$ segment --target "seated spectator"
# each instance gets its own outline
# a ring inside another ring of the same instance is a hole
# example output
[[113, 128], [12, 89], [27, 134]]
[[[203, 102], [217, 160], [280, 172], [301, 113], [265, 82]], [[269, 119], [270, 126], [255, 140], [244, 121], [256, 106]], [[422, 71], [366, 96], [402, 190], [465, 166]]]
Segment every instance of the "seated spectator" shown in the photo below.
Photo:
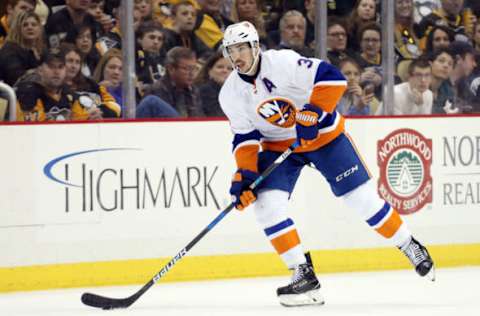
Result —
[[189, 1], [185, 0], [173, 6], [172, 11], [173, 23], [172, 30], [165, 30], [164, 32], [166, 36], [165, 43], [165, 50], [168, 51], [172, 48], [178, 46], [188, 48], [194, 51], [199, 58], [206, 58], [213, 52], [195, 35], [194, 31], [197, 12], [193, 5]]
[[422, 19], [419, 24], [417, 30], [417, 35], [421, 38], [425, 38], [431, 30], [434, 25], [443, 25], [448, 27], [455, 36], [455, 40], [464, 41], [470, 41], [466, 29], [472, 28], [476, 19], [474, 15], [470, 15], [469, 20], [464, 19], [465, 15], [463, 14], [464, 6], [464, 0], [441, 0], [441, 7]]
[[419, 57], [421, 52], [419, 48], [418, 38], [416, 36], [414, 31], [413, 8], [413, 0], [397, 0], [395, 3], [395, 49], [397, 62], [404, 60], [414, 59]]
[[[367, 24], [375, 23], [377, 20], [377, 15], [376, 0], [358, 0], [350, 16], [349, 21], [349, 34], [355, 34]], [[353, 50], [358, 50], [361, 45], [358, 36], [350, 38], [349, 43], [349, 48]]]
[[360, 43], [360, 52], [352, 56], [354, 58], [363, 70], [361, 77], [361, 82], [369, 81], [374, 83], [375, 87], [375, 95], [377, 99], [381, 101], [383, 97], [382, 85], [383, 75], [381, 49], [381, 27], [376, 23], [372, 22], [363, 26], [357, 34], [357, 38]]
[[219, 47], [223, 38], [223, 33], [227, 26], [233, 23], [233, 22], [221, 13], [221, 9], [222, 1], [216, 0], [197, 0], [201, 8], [201, 9], [197, 14], [197, 18], [195, 32], [197, 36], [205, 45], [211, 49], [215, 49]]
[[454, 60], [450, 52], [447, 48], [441, 48], [436, 50], [430, 55], [429, 59], [432, 66], [432, 78], [430, 88], [433, 93], [433, 99], [432, 114], [442, 114], [459, 113], [460, 110], [454, 106], [455, 92], [450, 80], [450, 76], [453, 70]]
[[360, 75], [362, 71], [360, 67], [356, 61], [348, 57], [340, 61], [339, 68], [340, 70], [347, 80], [347, 90], [338, 103], [337, 107], [337, 111], [344, 115], [371, 115], [375, 114], [379, 103], [375, 96], [374, 91], [375, 87], [373, 83], [368, 81], [360, 82]]
[[90, 15], [87, 11], [89, 9], [90, 1], [76, 0], [66, 0], [66, 7], [49, 16], [45, 29], [49, 46], [55, 48], [59, 46], [65, 39], [68, 33], [74, 33], [76, 28], [82, 25], [89, 25], [92, 30], [94, 30], [95, 38], [98, 38], [101, 32], [101, 25], [95, 21], [94, 17]]
[[0, 50], [0, 79], [13, 86], [17, 80], [29, 70], [38, 66], [41, 54], [45, 47], [43, 29], [41, 25], [40, 18], [32, 11], [23, 11], [17, 14], [13, 21], [11, 29], [6, 39], [6, 43]]
[[462, 113], [480, 112], [480, 108], [477, 103], [478, 103], [474, 94], [471, 90], [469, 81], [470, 77], [477, 65], [475, 58], [476, 51], [474, 49], [470, 44], [462, 41], [454, 41], [449, 47], [451, 53], [454, 60], [454, 67], [450, 79], [454, 87], [456, 93], [455, 106], [459, 108]]
[[115, 25], [115, 22], [111, 15], [106, 14], [104, 10], [105, 6], [105, 0], [91, 0], [91, 3], [87, 11], [91, 16], [93, 16], [96, 22], [101, 25], [102, 29], [102, 34], [104, 34], [110, 32]]
[[13, 20], [20, 12], [27, 11], [34, 11], [36, 0], [7, 0], [6, 5], [6, 14], [0, 18], [0, 48], [2, 47], [8, 34]]
[[106, 89], [109, 94], [113, 96], [117, 104], [121, 105], [122, 112], [125, 110], [124, 107], [122, 95], [122, 85], [123, 75], [122, 71], [123, 67], [122, 54], [120, 50], [112, 48], [106, 54], [102, 56], [94, 72], [93, 78], [95, 82], [102, 86]]
[[413, 60], [410, 64], [408, 70], [409, 76], [408, 81], [394, 86], [394, 115], [411, 115], [432, 114], [433, 95], [431, 90], [429, 90], [432, 76], [432, 70], [429, 61], [423, 58]]
[[454, 35], [448, 27], [441, 25], [437, 25], [432, 27], [431, 31], [427, 34], [426, 43], [425, 53], [429, 54], [441, 48], [445, 48], [449, 46], [454, 40]]
[[82, 53], [78, 48], [71, 44], [65, 43], [61, 45], [61, 50], [65, 57], [65, 65], [66, 69], [65, 84], [71, 91], [73, 91], [82, 98], [89, 98], [92, 103], [91, 107], [98, 108], [101, 112], [101, 118], [117, 118], [121, 116], [121, 109], [120, 105], [116, 103], [115, 99], [108, 92], [104, 86], [100, 86], [92, 79], [81, 73], [82, 57]]
[[305, 47], [306, 23], [306, 19], [300, 12], [295, 10], [291, 10], [286, 12], [282, 17], [279, 24], [280, 30], [280, 42], [276, 49], [291, 49], [303, 56], [310, 57], [314, 57], [314, 50], [306, 46]]
[[254, 25], [258, 33], [260, 40], [260, 44], [264, 47], [268, 47], [268, 39], [266, 31], [266, 27], [264, 19], [262, 13], [262, 8], [260, 0], [234, 0], [232, 4], [231, 16], [231, 20], [236, 23], [242, 21], [248, 21]]
[[208, 59], [200, 71], [200, 72], [196, 79], [196, 84], [198, 88], [204, 111], [206, 116], [214, 117], [225, 116], [219, 104], [218, 97], [221, 87], [231, 72], [232, 68], [231, 64], [227, 59], [223, 57], [222, 53], [217, 52]]
[[57, 49], [46, 51], [41, 58], [41, 63], [37, 70], [39, 75], [39, 82], [31, 81], [22, 81], [17, 87], [17, 120], [22, 121], [37, 121], [58, 120], [93, 120], [101, 118], [101, 112], [98, 108], [92, 107], [88, 102], [84, 103], [82, 98], [64, 86], [64, 82], [66, 74], [65, 61], [64, 55]]
[[336, 66], [339, 66], [340, 62], [345, 59], [353, 55], [351, 51], [347, 50], [348, 42], [347, 27], [341, 20], [334, 17], [328, 18], [327, 35], [327, 55], [330, 63]]
[[155, 95], [170, 105], [179, 113], [181, 117], [199, 117], [205, 115], [203, 110], [200, 96], [197, 89], [193, 84], [197, 60], [194, 52], [188, 48], [182, 47], [173, 47], [167, 54], [165, 63], [166, 67], [166, 75], [160, 80], [153, 84], [150, 91], [146, 91], [146, 95], [151, 94]]
[[164, 61], [166, 53], [163, 47], [164, 40], [163, 27], [158, 22], [151, 20], [152, 21], [143, 22], [139, 27], [136, 33], [137, 45], [138, 48], [136, 56], [136, 71], [138, 80], [142, 85], [151, 84], [155, 82], [165, 75]]
[[77, 28], [70, 30], [66, 37], [64, 42], [74, 44], [82, 53], [82, 66], [81, 70], [84, 75], [90, 77], [92, 76], [98, 62], [100, 58], [100, 54], [95, 46], [96, 41], [95, 32], [88, 23], [84, 25], [79, 25]]
[[382, 61], [381, 54], [381, 38], [382, 32], [380, 26], [376, 23], [371, 23], [363, 26], [359, 31], [357, 37], [358, 41], [360, 44], [360, 52], [355, 57], [355, 58], [361, 67], [364, 68], [376, 66], [381, 66]]

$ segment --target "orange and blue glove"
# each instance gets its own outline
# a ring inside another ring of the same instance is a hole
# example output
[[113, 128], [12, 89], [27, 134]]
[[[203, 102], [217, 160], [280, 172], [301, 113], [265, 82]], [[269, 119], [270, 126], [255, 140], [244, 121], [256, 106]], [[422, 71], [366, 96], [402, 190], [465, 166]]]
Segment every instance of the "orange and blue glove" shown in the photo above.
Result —
[[305, 104], [302, 110], [296, 113], [296, 126], [297, 140], [301, 147], [306, 147], [316, 139], [318, 135], [318, 118], [322, 115], [322, 111], [317, 107], [309, 104]]
[[242, 210], [248, 206], [256, 200], [256, 195], [253, 191], [249, 189], [249, 185], [255, 181], [258, 178], [259, 174], [255, 172], [245, 169], [238, 169], [234, 175], [230, 189], [230, 193], [232, 197], [232, 201], [238, 210]]

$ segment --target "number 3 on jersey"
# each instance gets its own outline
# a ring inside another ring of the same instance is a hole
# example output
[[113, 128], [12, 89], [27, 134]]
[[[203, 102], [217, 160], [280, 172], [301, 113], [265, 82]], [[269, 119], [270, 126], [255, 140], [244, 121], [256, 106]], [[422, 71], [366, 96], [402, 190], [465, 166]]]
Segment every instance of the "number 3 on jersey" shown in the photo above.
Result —
[[301, 58], [299, 59], [298, 59], [297, 63], [299, 66], [303, 66], [304, 64], [307, 68], [311, 68], [313, 64], [313, 61], [307, 58]]

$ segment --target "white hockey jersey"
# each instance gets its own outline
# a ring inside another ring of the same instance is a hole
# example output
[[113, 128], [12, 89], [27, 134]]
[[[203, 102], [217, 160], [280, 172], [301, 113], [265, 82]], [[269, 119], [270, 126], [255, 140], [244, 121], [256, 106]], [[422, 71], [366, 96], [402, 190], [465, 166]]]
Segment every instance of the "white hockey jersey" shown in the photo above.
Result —
[[270, 50], [261, 53], [260, 68], [257, 76], [253, 83], [246, 80], [235, 71], [231, 73], [225, 82], [219, 94], [220, 105], [228, 118], [234, 135], [233, 147], [238, 167], [256, 171], [256, 158], [260, 143], [265, 150], [282, 151], [286, 150], [296, 139], [295, 120], [296, 111], [303, 109], [304, 104], [309, 103], [316, 106], [323, 111], [319, 121], [319, 133], [317, 138], [309, 147], [296, 150], [298, 152], [315, 150], [336, 138], [344, 130], [344, 119], [335, 109], [336, 105], [346, 88], [346, 80], [338, 69], [326, 62], [313, 58], [306, 58], [291, 50]]

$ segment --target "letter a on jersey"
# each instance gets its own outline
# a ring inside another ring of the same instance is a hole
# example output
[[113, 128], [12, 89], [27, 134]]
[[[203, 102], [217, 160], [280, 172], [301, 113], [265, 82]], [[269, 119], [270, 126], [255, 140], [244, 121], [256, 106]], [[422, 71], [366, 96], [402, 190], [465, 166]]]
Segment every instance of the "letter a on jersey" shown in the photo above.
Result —
[[271, 124], [280, 127], [285, 128], [289, 128], [295, 125], [295, 118], [296, 110], [291, 101], [287, 99], [278, 97], [265, 100], [257, 107], [257, 113], [264, 119]]
[[273, 89], [276, 88], [277, 88], [274, 83], [267, 78], [263, 78], [262, 80], [265, 86], [270, 93], [272, 93]]

